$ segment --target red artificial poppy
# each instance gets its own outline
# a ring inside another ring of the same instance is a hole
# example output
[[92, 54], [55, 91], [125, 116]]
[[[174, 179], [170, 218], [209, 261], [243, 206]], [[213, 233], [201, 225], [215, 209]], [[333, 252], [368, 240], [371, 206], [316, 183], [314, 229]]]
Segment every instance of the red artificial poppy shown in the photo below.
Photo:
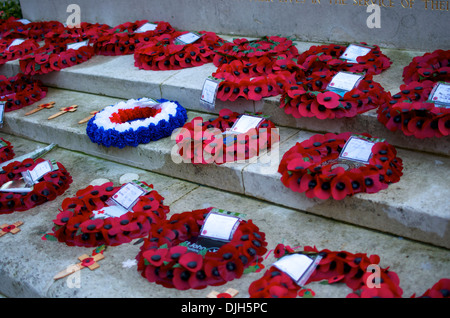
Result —
[[152, 249], [146, 250], [143, 254], [144, 259], [154, 266], [161, 266], [165, 260], [166, 256], [168, 252], [168, 249], [162, 248], [158, 249]]
[[317, 101], [319, 104], [324, 106], [329, 109], [333, 109], [339, 106], [340, 102], [340, 97], [339, 95], [335, 93], [330, 91], [327, 91], [323, 93], [319, 93], [317, 96]]
[[179, 260], [179, 264], [183, 266], [186, 269], [194, 273], [198, 271], [202, 268], [203, 264], [203, 256], [199, 254], [191, 252], [192, 253], [186, 253], [181, 256]]

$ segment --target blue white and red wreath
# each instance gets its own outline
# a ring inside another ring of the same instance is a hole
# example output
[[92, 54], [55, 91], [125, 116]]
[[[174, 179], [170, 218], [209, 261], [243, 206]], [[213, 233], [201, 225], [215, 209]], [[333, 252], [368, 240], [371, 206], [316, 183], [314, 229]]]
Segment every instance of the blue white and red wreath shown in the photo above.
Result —
[[173, 130], [183, 126], [187, 119], [187, 114], [185, 108], [175, 101], [171, 101], [164, 99], [157, 100], [156, 105], [154, 100], [146, 98], [141, 98], [136, 100], [132, 99], [115, 104], [107, 107], [98, 113], [88, 122], [86, 131], [91, 141], [108, 147], [112, 146], [120, 148], [127, 146], [136, 146], [158, 140], [171, 135]]

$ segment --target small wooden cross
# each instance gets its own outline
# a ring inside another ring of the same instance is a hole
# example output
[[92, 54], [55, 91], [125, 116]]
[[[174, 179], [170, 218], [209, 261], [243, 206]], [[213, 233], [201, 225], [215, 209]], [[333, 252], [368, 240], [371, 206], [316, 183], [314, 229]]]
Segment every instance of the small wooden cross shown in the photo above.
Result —
[[73, 112], [77, 110], [78, 105], [73, 105], [68, 107], [62, 108], [61, 108], [60, 112], [57, 113], [49, 117], [48, 120], [50, 120], [55, 118], [65, 113], [69, 112]]
[[11, 225], [7, 224], [0, 225], [0, 237], [7, 234], [7, 233], [16, 234], [19, 232], [20, 232], [20, 230], [19, 226], [20, 226], [24, 223], [21, 221], [19, 221], [12, 224]]
[[223, 293], [220, 293], [216, 291], [214, 291], [210, 292], [207, 296], [207, 298], [231, 298], [235, 297], [238, 293], [238, 291], [234, 289], [230, 288]]
[[93, 256], [88, 256], [90, 255], [85, 254], [77, 258], [82, 262], [69, 266], [66, 270], [62, 271], [61, 272], [54, 276], [54, 280], [57, 280], [63, 278], [76, 272], [86, 267], [90, 269], [90, 270], [94, 270], [100, 267], [100, 266], [97, 262], [103, 259], [104, 255], [100, 253]]
[[78, 124], [81, 124], [85, 123], [95, 116], [95, 114], [96, 114], [100, 111], [92, 111], [91, 113], [90, 111], [90, 116], [87, 117], [79, 121]]
[[43, 109], [49, 109], [54, 107], [55, 102], [51, 102], [49, 103], [41, 104], [37, 106], [38, 107], [26, 113], [25, 116], [27, 116], [35, 113]]

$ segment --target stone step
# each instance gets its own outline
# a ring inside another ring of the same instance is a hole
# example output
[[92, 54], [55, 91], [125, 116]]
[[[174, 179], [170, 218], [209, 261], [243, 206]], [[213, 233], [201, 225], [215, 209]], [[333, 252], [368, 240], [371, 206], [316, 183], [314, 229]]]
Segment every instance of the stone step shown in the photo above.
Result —
[[[416, 151], [421, 151], [450, 156], [450, 137], [419, 139], [412, 137], [406, 136], [401, 132], [392, 132], [379, 123], [376, 117], [376, 109], [355, 117], [331, 120], [322, 120], [315, 118], [301, 118], [297, 119], [285, 113], [279, 106], [280, 96], [266, 98], [260, 101], [250, 101], [243, 99], [232, 102], [217, 101], [215, 109], [207, 111], [199, 102], [204, 80], [216, 70], [215, 66], [211, 63], [198, 67], [172, 71], [151, 71], [141, 70], [134, 66], [134, 55], [125, 56], [95, 56], [87, 62], [56, 72], [35, 76], [48, 86], [126, 99], [143, 97], [164, 98], [177, 101], [187, 109], [196, 111], [218, 113], [220, 109], [227, 108], [240, 112], [248, 111], [255, 112], [264, 112], [276, 125], [307, 130], [317, 132], [330, 132], [337, 133], [348, 131], [359, 133], [366, 132], [389, 141], [392, 145]], [[402, 72], [404, 67], [409, 64], [414, 56], [422, 55], [426, 52], [418, 51], [391, 49], [382, 49], [383, 53], [390, 57], [393, 62], [390, 68], [381, 74], [374, 76], [374, 80], [380, 83], [386, 90], [394, 94], [398, 92], [402, 81]], [[19, 63], [16, 59], [0, 67], [0, 73], [12, 77], [20, 71]], [[304, 52], [311, 46], [321, 43], [301, 42], [295, 42], [299, 52]], [[225, 39], [232, 40], [231, 36], [221, 36]]]
[[[450, 278], [449, 250], [359, 227], [240, 195], [219, 190], [112, 161], [107, 158], [100, 158], [57, 147], [44, 157], [61, 162], [72, 175], [73, 182], [65, 193], [53, 200], [27, 211], [0, 215], [0, 224], [11, 224], [22, 220], [21, 231], [14, 235], [8, 234], [0, 238], [0, 294], [10, 298], [115, 298], [158, 298], [154, 304], [164, 304], [166, 312], [179, 312], [188, 302], [205, 304], [207, 295], [212, 291], [223, 292], [229, 288], [235, 288], [239, 293], [236, 298], [249, 298], [248, 287], [254, 281], [260, 278], [275, 260], [273, 250], [279, 242], [293, 247], [316, 246], [319, 250], [344, 251], [379, 255], [381, 268], [388, 268], [399, 276], [403, 297], [420, 296], [442, 278]], [[101, 178], [109, 180], [120, 186], [121, 176], [129, 173], [137, 174], [140, 180], [153, 184], [154, 189], [164, 197], [164, 204], [170, 207], [169, 217], [173, 214], [212, 206], [246, 214], [246, 219], [253, 221], [266, 236], [268, 252], [262, 263], [265, 267], [261, 272], [249, 273], [222, 286], [209, 286], [204, 289], [183, 291], [150, 283], [140, 275], [133, 261], [140, 250], [141, 245], [137, 239], [128, 244], [106, 248], [103, 254], [105, 258], [99, 262], [100, 267], [93, 271], [85, 269], [74, 275], [56, 281], [52, 278], [59, 272], [78, 262], [78, 257], [92, 252], [94, 248], [68, 246], [63, 243], [41, 239], [44, 234], [49, 233], [62, 202], [65, 198], [74, 196], [79, 189], [83, 189], [94, 180]], [[317, 298], [344, 298], [352, 291], [343, 284], [326, 284], [315, 282], [306, 286], [314, 291]], [[2, 133], [2, 137], [12, 142], [17, 156], [46, 145], [27, 139]], [[272, 303], [268, 309], [270, 313], [280, 312], [277, 303]], [[169, 304], [163, 303], [166, 298], [171, 299]]]
[[[86, 124], [81, 125], [77, 122], [87, 116], [91, 110], [99, 110], [120, 100], [115, 98], [59, 89], [50, 88], [47, 97], [40, 102], [55, 101], [59, 106], [80, 105], [76, 112], [60, 116], [52, 120], [46, 119], [57, 110], [43, 110], [30, 116], [24, 116], [29, 107], [5, 114], [5, 122], [2, 132], [25, 137], [44, 143], [56, 143], [66, 149], [77, 151], [101, 158], [226, 191], [264, 200], [271, 203], [357, 225], [445, 247], [450, 249], [450, 238], [448, 206], [445, 194], [449, 192], [449, 185], [446, 177], [450, 164], [450, 159], [442, 156], [399, 149], [397, 154], [404, 162], [404, 174], [399, 183], [393, 184], [387, 189], [375, 194], [359, 194], [340, 201], [309, 199], [303, 194], [295, 193], [282, 185], [277, 169], [282, 155], [297, 142], [310, 138], [314, 133], [287, 127], [280, 127], [280, 144], [273, 151], [247, 162], [240, 162], [223, 164], [197, 165], [177, 161], [174, 136], [149, 143], [123, 149], [102, 146], [92, 143], [86, 133]], [[212, 115], [192, 111], [188, 111], [188, 121], [197, 116], [207, 119]]]

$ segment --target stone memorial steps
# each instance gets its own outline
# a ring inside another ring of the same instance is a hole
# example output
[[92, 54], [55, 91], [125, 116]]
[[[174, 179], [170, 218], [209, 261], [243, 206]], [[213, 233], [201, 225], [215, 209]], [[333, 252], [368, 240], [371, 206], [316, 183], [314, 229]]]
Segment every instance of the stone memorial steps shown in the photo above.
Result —
[[[22, 220], [21, 231], [14, 235], [9, 233], [0, 238], [0, 297], [23, 298], [162, 298], [157, 302], [173, 312], [182, 310], [173, 303], [164, 303], [163, 298], [205, 299], [211, 291], [223, 292], [229, 288], [236, 289], [239, 293], [236, 298], [247, 298], [250, 284], [261, 277], [263, 273], [275, 260], [273, 251], [266, 254], [263, 261], [264, 271], [246, 274], [222, 286], [209, 286], [204, 289], [182, 291], [150, 283], [141, 276], [133, 261], [142, 246], [137, 239], [128, 244], [107, 248], [103, 253], [104, 259], [99, 262], [100, 267], [93, 271], [84, 269], [76, 274], [54, 281], [53, 276], [78, 262], [78, 256], [92, 253], [94, 248], [77, 247], [54, 241], [41, 239], [45, 234], [50, 232], [55, 218], [64, 198], [75, 196], [76, 192], [98, 179], [106, 179], [119, 186], [123, 177], [130, 174], [138, 175], [139, 179], [153, 184], [154, 189], [164, 197], [164, 204], [170, 207], [169, 215], [212, 206], [246, 214], [246, 219], [251, 220], [265, 233], [268, 251], [272, 251], [279, 242], [293, 247], [315, 246], [320, 250], [325, 249], [379, 255], [381, 268], [388, 267], [399, 276], [403, 297], [420, 296], [442, 278], [449, 278], [449, 250], [356, 226], [237, 194], [208, 187], [171, 177], [115, 162], [106, 158], [100, 158], [65, 149], [66, 143], [55, 148], [45, 157], [63, 163], [74, 179], [66, 193], [53, 200], [27, 211], [0, 215], [1, 224], [11, 224]], [[343, 284], [325, 284], [317, 282], [306, 285], [316, 293], [316, 298], [344, 298], [352, 291]], [[0, 135], [13, 143], [17, 157], [47, 144], [7, 134], [2, 131]], [[71, 141], [82, 141], [77, 132]], [[139, 147], [142, 154], [146, 154], [145, 147]], [[105, 102], [100, 96], [91, 103], [98, 101]], [[88, 148], [90, 144], [84, 140], [83, 144]], [[59, 139], [57, 134], [53, 134], [52, 138]], [[8, 115], [7, 122], [13, 122]], [[72, 143], [68, 139], [67, 146]]]
[[[91, 111], [99, 110], [122, 99], [55, 88], [50, 88], [47, 96], [41, 102], [55, 101], [56, 108], [42, 110], [30, 116], [24, 116], [33, 106], [5, 114], [5, 123], [2, 132], [25, 137], [43, 143], [55, 143], [63, 148], [84, 153], [93, 156], [222, 190], [260, 199], [271, 203], [357, 225], [449, 248], [449, 226], [448, 203], [445, 195], [448, 191], [448, 181], [446, 177], [450, 164], [450, 158], [438, 155], [398, 148], [398, 155], [404, 161], [404, 174], [400, 181], [375, 194], [359, 194], [340, 201], [330, 200], [309, 199], [302, 193], [296, 193], [283, 186], [280, 180], [281, 175], [277, 171], [281, 156], [296, 143], [311, 137], [315, 133], [288, 127], [280, 127], [280, 144], [272, 151], [250, 161], [222, 164], [198, 165], [180, 162], [181, 158], [177, 156], [174, 136], [134, 147], [119, 148], [102, 146], [91, 142], [86, 133], [86, 124], [77, 124], [80, 120], [86, 117]], [[58, 111], [58, 107], [68, 106], [78, 104], [78, 110], [72, 113], [68, 113], [51, 120], [46, 119]], [[189, 110], [188, 120], [201, 115], [206, 120], [215, 115]]]

